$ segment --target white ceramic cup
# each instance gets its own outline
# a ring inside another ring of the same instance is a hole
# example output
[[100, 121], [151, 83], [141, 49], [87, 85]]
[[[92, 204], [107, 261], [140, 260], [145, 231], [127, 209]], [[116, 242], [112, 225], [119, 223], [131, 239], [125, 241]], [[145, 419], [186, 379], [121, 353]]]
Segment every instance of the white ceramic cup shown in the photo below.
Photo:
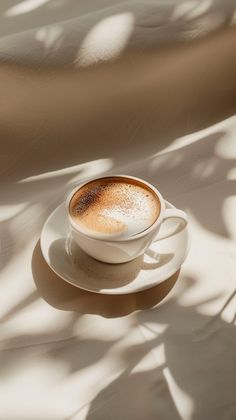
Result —
[[[179, 229], [180, 225], [186, 225], [188, 222], [186, 213], [183, 211], [175, 208], [167, 209], [166, 206], [165, 201], [159, 191], [152, 185], [141, 179], [127, 175], [110, 175], [99, 178], [92, 179], [84, 183], [73, 189], [66, 200], [66, 204], [71, 236], [83, 251], [92, 257], [100, 261], [108, 263], [124, 263], [132, 260], [145, 253], [145, 252], [152, 242], [172, 236]], [[117, 238], [112, 240], [108, 238], [89, 235], [81, 230], [81, 229], [73, 220], [70, 214], [69, 208], [70, 202], [75, 193], [81, 188], [92, 181], [112, 177], [123, 178], [135, 180], [150, 188], [155, 194], [159, 200], [160, 204], [160, 214], [154, 223], [147, 229], [137, 234], [121, 239]], [[175, 227], [163, 233], [159, 233], [160, 227], [167, 219], [176, 219]]]

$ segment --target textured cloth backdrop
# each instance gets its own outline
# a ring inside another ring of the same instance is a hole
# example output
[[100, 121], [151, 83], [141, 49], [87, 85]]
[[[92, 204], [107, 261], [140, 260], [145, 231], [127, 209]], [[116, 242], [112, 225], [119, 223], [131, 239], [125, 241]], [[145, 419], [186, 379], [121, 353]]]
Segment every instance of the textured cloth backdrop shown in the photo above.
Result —
[[[235, 304], [236, 238], [236, 121], [234, 114], [235, 55], [229, 64], [229, 50], [236, 44], [234, 29], [236, 1], [211, 0], [128, 2], [61, 0], [2, 0], [0, 6], [0, 82], [1, 86], [0, 123], [0, 337], [0, 420], [7, 420], [145, 420], [236, 420]], [[192, 247], [182, 270], [160, 287], [135, 295], [111, 297], [95, 295], [75, 288], [64, 282], [47, 267], [40, 250], [39, 239], [43, 223], [52, 210], [61, 203], [74, 185], [91, 177], [120, 172], [142, 177], [157, 186], [169, 201], [188, 212], [192, 233]], [[168, 297], [162, 299], [174, 285]]]

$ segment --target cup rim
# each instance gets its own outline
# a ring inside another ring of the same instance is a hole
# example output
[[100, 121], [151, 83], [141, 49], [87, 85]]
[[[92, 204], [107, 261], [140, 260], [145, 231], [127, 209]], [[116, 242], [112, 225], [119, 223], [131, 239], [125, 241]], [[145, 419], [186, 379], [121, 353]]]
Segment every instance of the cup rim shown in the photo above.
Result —
[[[165, 209], [165, 202], [161, 194], [158, 189], [148, 182], [140, 178], [129, 175], [121, 174], [109, 174], [111, 175], [106, 175], [98, 177], [94, 177], [84, 182], [77, 186], [71, 191], [67, 197], [66, 202], [66, 207], [69, 221], [74, 230], [87, 238], [88, 238], [100, 241], [108, 242], [113, 243], [122, 242], [126, 242], [138, 239], [147, 235], [161, 224], [163, 217]], [[160, 204], [160, 212], [157, 218], [151, 226], [144, 230], [134, 235], [123, 238], [109, 239], [109, 236], [105, 234], [102, 236], [89, 234], [74, 223], [73, 219], [70, 214], [69, 207], [71, 200], [75, 193], [87, 184], [93, 181], [97, 181], [108, 178], [117, 178], [127, 178], [142, 183], [150, 188], [155, 194], [159, 200]]]

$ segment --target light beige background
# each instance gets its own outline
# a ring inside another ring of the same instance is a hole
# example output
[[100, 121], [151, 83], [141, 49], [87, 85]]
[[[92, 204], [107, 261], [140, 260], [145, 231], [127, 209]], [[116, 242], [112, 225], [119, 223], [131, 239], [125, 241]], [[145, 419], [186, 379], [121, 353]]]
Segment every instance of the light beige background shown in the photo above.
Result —
[[[236, 378], [235, 346], [236, 192], [235, 47], [235, 1], [106, 2], [25, 0], [21, 1], [2, 1], [0, 7], [0, 81], [1, 87], [0, 110], [0, 270], [1, 351], [0, 358], [0, 420], [91, 420], [217, 419], [233, 420], [236, 416], [235, 390]], [[91, 176], [120, 172], [142, 177], [156, 185], [167, 199], [188, 212], [193, 234], [191, 251], [181, 271], [159, 287], [136, 295], [121, 297], [98, 296], [73, 288], [54, 275], [43, 260], [38, 243], [43, 223], [54, 207], [59, 204], [74, 185]]]

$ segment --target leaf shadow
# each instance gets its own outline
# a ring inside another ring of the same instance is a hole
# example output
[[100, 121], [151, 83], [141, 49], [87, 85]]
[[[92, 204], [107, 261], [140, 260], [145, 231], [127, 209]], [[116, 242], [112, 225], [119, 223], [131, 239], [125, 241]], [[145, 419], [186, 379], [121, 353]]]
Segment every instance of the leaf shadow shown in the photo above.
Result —
[[136, 175], [148, 180], [160, 189], [165, 198], [173, 204], [190, 212], [201, 225], [205, 229], [218, 235], [223, 237], [228, 238], [230, 233], [224, 219], [223, 208], [224, 203], [227, 198], [235, 195], [236, 187], [236, 180], [232, 180], [228, 179], [228, 175], [232, 169], [236, 169], [236, 157], [228, 158], [222, 157], [217, 151], [218, 144], [227, 136], [227, 132], [223, 130], [219, 130], [212, 134], [199, 136], [198, 140], [182, 146], [175, 150], [171, 150], [163, 154], [148, 158], [143, 166], [138, 161], [130, 171], [131, 175]]
[[[149, 348], [150, 354], [154, 357], [155, 363], [152, 369], [137, 369], [143, 357], [137, 349], [131, 347], [122, 355], [128, 366], [117, 378], [102, 389], [88, 406], [86, 419], [99, 419], [106, 418], [110, 412], [118, 412], [121, 418], [137, 419], [148, 418], [153, 420], [157, 418], [178, 420], [182, 417], [186, 398], [191, 407], [191, 418], [195, 420], [201, 418], [221, 418], [227, 414], [230, 419], [234, 418], [236, 411], [234, 391], [236, 383], [236, 370], [234, 350], [236, 339], [235, 325], [226, 322], [216, 314], [216, 316], [203, 315], [198, 309], [205, 301], [200, 301], [195, 305], [183, 306], [177, 301], [182, 294], [194, 285], [196, 280], [189, 277], [184, 277], [176, 294], [169, 299], [165, 305], [138, 313], [138, 320], [142, 329], [149, 331], [148, 326], [152, 325], [151, 335], [146, 342]], [[159, 346], [163, 346], [164, 360], [161, 364], [160, 357]], [[72, 419], [80, 413], [79, 409], [66, 419]], [[223, 311], [232, 300], [228, 298], [223, 307]], [[165, 329], [160, 332], [160, 325], [165, 325]], [[218, 296], [212, 296], [213, 301]]]

